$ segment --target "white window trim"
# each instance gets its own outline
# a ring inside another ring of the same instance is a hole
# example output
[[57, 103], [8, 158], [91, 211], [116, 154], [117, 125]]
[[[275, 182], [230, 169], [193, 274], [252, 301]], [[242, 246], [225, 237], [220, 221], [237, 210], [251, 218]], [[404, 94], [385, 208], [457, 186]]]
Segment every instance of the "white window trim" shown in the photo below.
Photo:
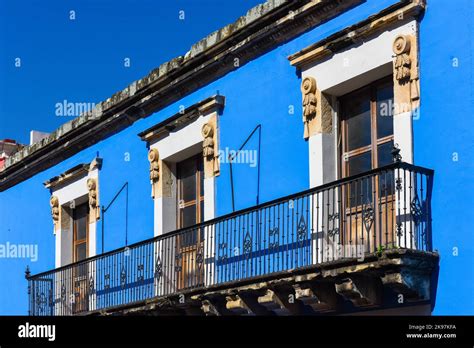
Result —
[[[86, 175], [59, 188], [51, 188], [51, 195], [58, 198], [60, 207], [67, 206], [71, 206], [78, 200], [83, 200], [86, 196], [86, 203], [88, 200], [88, 195], [87, 180], [93, 178], [99, 181], [99, 168], [95, 167], [88, 171]], [[55, 267], [57, 268], [72, 263], [72, 244], [73, 222], [71, 218], [69, 229], [67, 230], [62, 230], [62, 221], [59, 221], [59, 228], [55, 232]], [[89, 223], [88, 238], [88, 257], [96, 256], [97, 252], [97, 221]], [[66, 232], [70, 234], [66, 239], [65, 236]], [[61, 216], [59, 220], [63, 220]], [[71, 243], [66, 242], [71, 241]]]
[[[172, 187], [172, 193], [170, 197], [154, 197], [154, 235], [157, 236], [173, 231], [177, 228], [176, 221], [176, 173], [175, 166], [176, 162], [180, 161], [202, 152], [203, 137], [201, 131], [203, 125], [209, 122], [211, 118], [215, 115], [218, 121], [217, 111], [200, 116], [182, 128], [174, 132], [170, 132], [166, 137], [150, 143], [150, 149], [157, 149], [161, 160], [173, 164], [171, 169], [173, 182]], [[204, 222], [214, 218], [216, 213], [215, 201], [216, 191], [216, 176], [204, 178]]]
[[[393, 52], [392, 45], [395, 38], [401, 34], [407, 34], [416, 35], [418, 28], [416, 20], [412, 20], [399, 26], [388, 29], [377, 36], [367, 40], [358, 45], [336, 53], [328, 59], [302, 70], [302, 80], [306, 77], [312, 77], [316, 79], [318, 88], [324, 93], [338, 97], [393, 73]], [[310, 187], [315, 187], [337, 179], [338, 173], [337, 132], [338, 116], [336, 107], [333, 111], [333, 130], [331, 134], [314, 134], [309, 139], [309, 149]], [[412, 112], [397, 114], [394, 118], [394, 142], [400, 146], [403, 162], [413, 163], [413, 145]]]

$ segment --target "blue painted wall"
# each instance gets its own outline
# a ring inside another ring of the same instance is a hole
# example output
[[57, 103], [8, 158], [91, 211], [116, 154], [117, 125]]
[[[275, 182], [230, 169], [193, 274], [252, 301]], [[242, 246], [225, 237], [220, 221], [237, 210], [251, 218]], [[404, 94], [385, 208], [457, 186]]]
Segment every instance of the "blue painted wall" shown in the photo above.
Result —
[[439, 250], [441, 257], [437, 299], [434, 314], [458, 315], [463, 314], [474, 314], [474, 245], [472, 195], [474, 191], [474, 143], [473, 116], [474, 104], [473, 83], [474, 79], [473, 42], [474, 3], [470, 0], [445, 1], [439, 0], [429, 0], [427, 10], [421, 24], [420, 42], [421, 62], [421, 106], [420, 119], [413, 121], [415, 140], [415, 163], [435, 170], [435, 176], [432, 203], [434, 248]]
[[[121, 132], [87, 149], [67, 160], [0, 194], [0, 243], [37, 243], [39, 247], [39, 260], [34, 263], [21, 259], [5, 259], [0, 262], [1, 281], [0, 290], [0, 314], [27, 314], [26, 282], [23, 277], [24, 267], [29, 263], [33, 274], [54, 268], [54, 240], [49, 204], [50, 193], [41, 184], [46, 180], [80, 163], [92, 160], [98, 151], [104, 161], [100, 176], [101, 204], [107, 204], [125, 181], [129, 181], [129, 243], [136, 242], [153, 236], [153, 204], [150, 194], [146, 145], [136, 136], [139, 132], [176, 113], [181, 105], [189, 106], [218, 92], [226, 97], [226, 104], [220, 122], [220, 147], [237, 149], [257, 124], [262, 123], [261, 202], [299, 191], [308, 187], [308, 147], [302, 136], [300, 81], [287, 60], [287, 56], [324, 37], [379, 11], [396, 0], [370, 0], [356, 8], [247, 64], [233, 72]], [[472, 85], [468, 76], [473, 73], [468, 29], [459, 20], [459, 27], [445, 28], [446, 2], [431, 0], [429, 9], [421, 25], [422, 79], [422, 116], [415, 124], [415, 163], [436, 169], [433, 203], [434, 231], [434, 244], [442, 253], [440, 284], [436, 314], [450, 313], [457, 314], [474, 313], [473, 304], [460, 302], [472, 291], [472, 234], [468, 233], [469, 220], [463, 207], [451, 202], [469, 202], [468, 192], [473, 191], [467, 177], [472, 171], [472, 131], [467, 127], [472, 107]], [[255, 204], [256, 190], [256, 168], [236, 164], [234, 173], [237, 210]], [[106, 216], [105, 252], [125, 245], [124, 200], [122, 195]], [[217, 214], [222, 215], [231, 211], [228, 165], [223, 164], [217, 182]], [[470, 0], [461, 0], [447, 10], [467, 21], [462, 5], [469, 6]], [[463, 288], [454, 288], [458, 278], [465, 276], [466, 272], [470, 272]], [[464, 90], [471, 88], [470, 101], [461, 95], [457, 86], [464, 86]], [[459, 68], [451, 68], [451, 59], [459, 56]], [[454, 163], [451, 159], [452, 152], [459, 152], [459, 161]], [[459, 257], [449, 256], [455, 246], [459, 247]], [[247, 148], [256, 150], [256, 141], [252, 139]], [[439, 102], [441, 96], [451, 95], [450, 101]], [[294, 116], [288, 113], [290, 104], [294, 106]], [[463, 143], [459, 134], [464, 134], [467, 140]], [[463, 290], [465, 296], [454, 296]], [[101, 247], [99, 229], [98, 252]], [[452, 37], [460, 38], [459, 42], [453, 42]]]

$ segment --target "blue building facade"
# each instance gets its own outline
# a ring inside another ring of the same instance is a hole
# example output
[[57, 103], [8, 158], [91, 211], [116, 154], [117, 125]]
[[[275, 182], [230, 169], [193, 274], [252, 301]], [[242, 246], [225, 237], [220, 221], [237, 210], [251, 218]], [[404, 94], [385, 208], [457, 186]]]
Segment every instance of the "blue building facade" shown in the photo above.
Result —
[[[265, 3], [235, 24], [197, 43], [184, 58], [167, 63], [102, 104], [97, 110], [55, 132], [50, 138], [11, 157], [2, 171], [0, 200], [1, 240], [5, 254], [1, 261], [0, 314], [28, 314], [31, 304], [24, 272], [27, 264], [32, 275], [61, 268], [85, 258], [95, 257], [129, 245], [180, 230], [181, 234], [170, 241], [157, 239], [146, 247], [122, 249], [116, 259], [102, 258], [92, 265], [69, 269], [70, 277], [92, 280], [96, 290], [94, 298], [81, 292], [91, 284], [80, 285], [79, 296], [89, 297], [89, 311], [154, 297], [179, 293], [190, 279], [202, 287], [280, 272], [335, 260], [317, 249], [325, 247], [311, 235], [331, 231], [355, 228], [338, 244], [363, 244], [369, 253], [380, 253], [387, 249], [424, 249], [416, 240], [415, 213], [406, 218], [396, 212], [413, 208], [413, 204], [389, 203], [388, 194], [395, 197], [396, 171], [371, 174], [369, 180], [335, 182], [391, 164], [392, 147], [397, 143], [403, 162], [435, 170], [433, 188], [429, 195], [429, 174], [409, 168], [410, 194], [419, 193], [420, 204], [431, 215], [422, 222], [432, 235], [432, 242], [422, 241], [427, 249], [440, 251], [439, 278], [431, 281], [430, 306], [435, 314], [474, 314], [474, 303], [465, 300], [473, 291], [473, 241], [467, 204], [472, 191], [473, 133], [468, 121], [473, 104], [472, 5], [470, 0], [438, 1], [368, 1], [328, 1], [318, 6], [305, 1]], [[381, 217], [368, 230], [369, 241], [359, 234], [368, 204]], [[87, 237], [79, 238], [80, 214], [76, 208], [88, 203]], [[37, 245], [37, 257], [13, 257], [12, 250], [23, 245]], [[401, 109], [386, 117], [391, 125], [384, 127], [379, 114], [385, 101]], [[133, 282], [123, 267], [124, 257], [140, 259]], [[349, 213], [330, 228], [332, 213], [362, 206], [362, 215]], [[276, 202], [254, 213], [251, 207], [313, 188], [318, 190]], [[62, 302], [63, 292], [76, 296], [73, 290], [55, 285], [49, 289], [54, 301]], [[170, 266], [168, 283], [155, 277], [157, 270]], [[72, 314], [59, 305], [46, 307], [52, 312], [31, 314]], [[180, 94], [170, 92], [175, 84], [177, 89], [182, 78], [187, 85]], [[344, 196], [345, 189], [357, 191], [355, 202]], [[401, 220], [409, 225], [395, 237], [395, 231]], [[203, 257], [203, 276], [193, 263]], [[367, 114], [376, 119], [375, 124], [357, 117]], [[107, 263], [114, 264], [117, 270], [104, 274]], [[179, 243], [181, 262], [168, 250], [176, 250]], [[193, 187], [194, 196], [187, 197], [187, 184]], [[62, 279], [46, 275], [54, 283], [62, 283]], [[281, 29], [279, 36], [272, 31], [274, 24]], [[41, 149], [49, 150], [42, 156], [34, 157]], [[119, 299], [124, 290], [129, 290], [126, 299]], [[368, 127], [369, 144], [362, 131]], [[453, 26], [446, 23], [446, 18], [455, 19]], [[219, 65], [205, 65], [213, 58]], [[113, 118], [127, 120], [114, 125]], [[241, 152], [237, 152], [256, 128]], [[344, 114], [354, 114], [353, 123]], [[379, 137], [369, 130], [376, 126]], [[408, 187], [409, 179], [405, 177], [402, 185]], [[35, 160], [25, 169], [29, 157]], [[91, 196], [98, 201], [91, 207]], [[232, 212], [250, 209], [236, 215]]]

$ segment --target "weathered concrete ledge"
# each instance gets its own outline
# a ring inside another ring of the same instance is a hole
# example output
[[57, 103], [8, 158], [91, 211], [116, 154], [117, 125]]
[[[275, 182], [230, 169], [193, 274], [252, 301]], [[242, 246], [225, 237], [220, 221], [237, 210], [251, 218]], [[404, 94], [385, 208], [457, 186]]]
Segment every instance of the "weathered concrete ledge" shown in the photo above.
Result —
[[5, 167], [0, 173], [0, 192], [58, 163], [80, 151], [116, 133], [129, 126], [139, 119], [147, 116], [167, 106], [235, 69], [234, 59], [239, 58], [240, 66], [298, 35], [334, 17], [363, 2], [365, 0], [270, 0], [252, 9], [234, 23], [215, 32], [192, 46], [191, 50], [184, 55], [162, 64], [145, 77], [131, 84], [123, 90], [116, 93], [106, 100], [97, 104], [94, 109], [63, 125], [46, 138], [31, 146], [26, 147], [7, 160]]
[[343, 259], [295, 270], [290, 270], [245, 280], [225, 283], [196, 289], [102, 310], [85, 313], [87, 315], [205, 315], [210, 316], [219, 315], [334, 315], [363, 313], [367, 314], [388, 309], [395, 315], [398, 308], [414, 307], [413, 314], [429, 314], [435, 292], [431, 281], [438, 273], [439, 255], [436, 253], [402, 249], [394, 249], [367, 255], [363, 262], [355, 259]]

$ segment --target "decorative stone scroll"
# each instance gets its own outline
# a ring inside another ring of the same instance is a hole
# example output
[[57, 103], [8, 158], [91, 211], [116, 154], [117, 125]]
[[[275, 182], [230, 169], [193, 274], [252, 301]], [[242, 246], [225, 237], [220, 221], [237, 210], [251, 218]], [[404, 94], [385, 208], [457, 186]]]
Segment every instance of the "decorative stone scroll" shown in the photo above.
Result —
[[394, 88], [395, 114], [406, 112], [416, 109], [419, 105], [419, 100], [420, 96], [419, 89], [418, 59], [417, 55], [416, 38], [411, 35], [398, 35], [393, 42], [393, 52], [395, 53], [394, 66]]
[[149, 150], [148, 155], [148, 159], [150, 163], [149, 172], [150, 182], [152, 186], [152, 196], [154, 199], [157, 195], [159, 179], [160, 179], [160, 168], [159, 153], [157, 149], [153, 148]]
[[316, 80], [312, 77], [305, 77], [302, 82], [301, 86], [302, 98], [304, 133], [304, 138], [307, 139], [313, 135], [321, 133], [330, 133], [332, 129], [332, 116], [330, 104], [323, 93], [319, 90], [317, 88]]
[[310, 134], [310, 122], [316, 117], [317, 113], [317, 105], [316, 90], [317, 88], [315, 79], [311, 77], [307, 77], [303, 79], [301, 86], [301, 90], [303, 95], [303, 111], [304, 133], [304, 137], [305, 139], [309, 138]]
[[93, 178], [89, 178], [87, 181], [88, 196], [88, 200], [90, 212], [90, 218], [89, 223], [92, 223], [97, 221], [100, 217], [100, 209], [98, 193], [98, 184], [97, 179]]
[[51, 212], [54, 226], [55, 231], [59, 226], [60, 218], [60, 212], [59, 201], [58, 197], [54, 196], [51, 196], [50, 199]]
[[204, 139], [203, 144], [204, 170], [205, 178], [213, 177], [219, 175], [220, 171], [218, 153], [216, 125], [216, 118], [215, 116], [210, 119], [208, 123], [204, 124], [201, 131]]

